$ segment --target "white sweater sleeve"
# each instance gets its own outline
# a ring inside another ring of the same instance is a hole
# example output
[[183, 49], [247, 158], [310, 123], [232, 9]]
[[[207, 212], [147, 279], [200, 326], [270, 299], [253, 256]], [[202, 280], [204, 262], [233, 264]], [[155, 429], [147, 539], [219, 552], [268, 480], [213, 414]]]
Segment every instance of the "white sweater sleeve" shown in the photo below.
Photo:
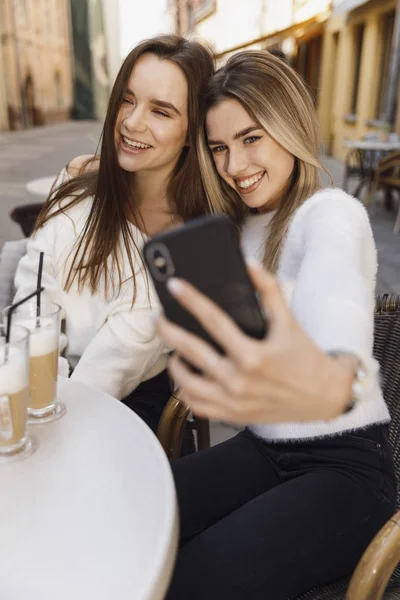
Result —
[[337, 190], [332, 190], [333, 197], [329, 197], [330, 191], [321, 192], [327, 197], [310, 206], [304, 220], [305, 225], [302, 234], [303, 255], [292, 299], [292, 311], [299, 322], [316, 343], [324, 350], [342, 350], [352, 352], [372, 367], [375, 363], [372, 358], [373, 334], [374, 289], [377, 265], [375, 245], [366, 210], [357, 200]]
[[[42, 227], [32, 235], [27, 244], [27, 253], [23, 256], [18, 265], [14, 281], [16, 289], [16, 293], [14, 301], [18, 301], [35, 290], [37, 285], [37, 280], [40, 252], [44, 252], [44, 257], [42, 277], [42, 285], [45, 289], [41, 297], [43, 301], [54, 302], [60, 304], [60, 296], [58, 290], [58, 285], [54, 273], [55, 223], [57, 216], [49, 221]], [[61, 170], [54, 183], [52, 189], [56, 189], [60, 184], [70, 178], [65, 168]]]
[[23, 256], [18, 265], [15, 276], [15, 281], [16, 293], [14, 301], [19, 300], [36, 290], [38, 269], [39, 265], [40, 252], [44, 253], [43, 269], [42, 276], [42, 285], [45, 289], [41, 296], [42, 301], [60, 303], [60, 300], [57, 281], [54, 275], [54, 259], [53, 255], [54, 239], [54, 219], [51, 219], [28, 240], [27, 247], [27, 253]]
[[140, 384], [146, 374], [157, 362], [164, 350], [163, 344], [155, 334], [155, 330], [151, 316], [151, 310], [138, 310], [134, 308], [111, 314], [84, 351], [73, 373], [71, 378], [84, 383], [109, 394], [119, 399], [123, 398]]

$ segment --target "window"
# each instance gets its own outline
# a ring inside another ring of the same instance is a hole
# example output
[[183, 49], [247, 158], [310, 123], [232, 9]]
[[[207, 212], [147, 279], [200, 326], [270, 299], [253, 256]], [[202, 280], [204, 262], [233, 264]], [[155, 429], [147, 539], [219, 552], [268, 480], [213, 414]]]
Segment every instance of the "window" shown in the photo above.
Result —
[[382, 43], [379, 67], [379, 81], [378, 79], [375, 117], [378, 119], [384, 119], [385, 115], [384, 114], [389, 72], [390, 62], [395, 16], [395, 11], [391, 11], [383, 16], [381, 24], [382, 39]]
[[320, 69], [322, 50], [322, 36], [316, 36], [306, 41], [299, 42], [297, 55], [294, 64], [295, 69], [297, 70], [308, 85], [312, 95], [315, 104], [317, 104], [318, 99], [319, 83]]
[[352, 91], [350, 111], [351, 114], [356, 114], [358, 97], [360, 78], [361, 65], [362, 51], [364, 35], [365, 25], [361, 24], [356, 26], [354, 30], [354, 40], [353, 44], [355, 61], [354, 66], [354, 74]]

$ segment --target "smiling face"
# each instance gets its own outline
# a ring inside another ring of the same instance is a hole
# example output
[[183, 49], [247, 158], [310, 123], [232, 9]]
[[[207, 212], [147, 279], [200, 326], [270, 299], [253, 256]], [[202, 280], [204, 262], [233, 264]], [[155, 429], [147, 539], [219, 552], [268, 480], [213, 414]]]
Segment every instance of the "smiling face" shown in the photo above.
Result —
[[173, 170], [185, 145], [188, 127], [188, 91], [186, 79], [180, 68], [169, 59], [161, 59], [150, 53], [140, 57], [132, 70], [118, 115], [115, 130], [115, 140], [118, 163], [121, 168], [129, 172], [158, 174], [168, 177]]
[[295, 162], [294, 156], [274, 140], [247, 112], [239, 102], [231, 98], [223, 100], [209, 110], [206, 119], [206, 131], [209, 147], [212, 153], [215, 166], [221, 178], [239, 194], [245, 204], [250, 208], [256, 209], [260, 212], [264, 212], [278, 208], [285, 190], [292, 174]]

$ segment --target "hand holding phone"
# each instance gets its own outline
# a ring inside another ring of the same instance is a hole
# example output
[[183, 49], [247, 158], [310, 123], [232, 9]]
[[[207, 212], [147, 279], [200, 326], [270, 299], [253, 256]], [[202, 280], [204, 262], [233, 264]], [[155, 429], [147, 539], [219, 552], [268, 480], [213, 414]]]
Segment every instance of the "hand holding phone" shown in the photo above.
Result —
[[190, 221], [182, 227], [155, 237], [144, 245], [144, 257], [166, 316], [170, 320], [205, 340], [220, 351], [217, 344], [201, 326], [170, 294], [166, 286], [167, 281], [172, 276], [186, 280], [221, 307], [246, 334], [257, 339], [263, 339], [267, 332], [267, 322], [248, 274], [238, 241], [238, 236], [234, 225], [225, 215], [201, 217]]

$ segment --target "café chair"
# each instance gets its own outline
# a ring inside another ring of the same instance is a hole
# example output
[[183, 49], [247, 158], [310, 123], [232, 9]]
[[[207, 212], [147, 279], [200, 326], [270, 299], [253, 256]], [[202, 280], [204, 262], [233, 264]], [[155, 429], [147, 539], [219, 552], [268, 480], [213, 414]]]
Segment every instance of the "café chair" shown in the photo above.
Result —
[[359, 179], [359, 185], [355, 194], [354, 193], [355, 197], [359, 193], [363, 179], [362, 158], [362, 151], [356, 149], [352, 149], [347, 152], [344, 167], [344, 174], [342, 186], [342, 189], [347, 192], [350, 179]]
[[[361, 559], [351, 579], [346, 577], [326, 585], [320, 586], [290, 599], [298, 600], [400, 600], [400, 569], [397, 565], [400, 559], [400, 484], [397, 494], [397, 512], [383, 527], [371, 542]], [[392, 448], [397, 479], [400, 483], [400, 295], [385, 294], [376, 297], [374, 337], [374, 355], [380, 365], [383, 394], [392, 418], [389, 428], [389, 438]], [[163, 414], [158, 431], [159, 439], [170, 459], [179, 458], [182, 441], [183, 426], [190, 412], [179, 400], [179, 391], [170, 398]]]
[[[371, 198], [374, 199], [378, 189], [384, 189], [388, 195], [393, 191], [400, 192], [400, 151], [395, 151], [381, 159], [376, 168], [373, 183]], [[397, 234], [400, 232], [400, 200], [394, 229], [394, 233]]]
[[43, 203], [30, 203], [32, 204], [23, 205], [15, 207], [10, 213], [10, 218], [15, 222], [19, 224], [25, 237], [29, 237], [32, 232], [38, 216], [42, 207], [43, 207]]
[[200, 419], [194, 416], [190, 420], [190, 410], [179, 400], [180, 392], [178, 388], [172, 395], [163, 411], [157, 431], [157, 436], [169, 459], [173, 460], [180, 458], [181, 454], [184, 435], [190, 432], [195, 432], [197, 440], [197, 448], [199, 451], [210, 447], [210, 434], [209, 421], [204, 419]]
[[342, 189], [347, 192], [348, 192], [349, 179], [358, 179], [358, 184], [355, 190], [352, 194], [354, 197], [359, 198], [362, 190], [365, 186], [367, 189], [367, 196], [369, 196], [372, 184], [374, 173], [374, 163], [375, 153], [367, 150], [352, 148], [347, 154], [344, 167], [344, 176], [342, 185]]
[[[400, 511], [386, 523], [371, 542], [361, 559], [351, 579], [345, 578], [314, 589], [293, 598], [297, 600], [400, 600], [400, 568], [396, 568], [400, 558]], [[392, 294], [385, 294], [377, 297], [375, 309], [374, 355], [380, 365], [383, 394], [392, 418], [389, 427], [389, 438], [392, 448], [397, 479], [400, 483], [400, 296]], [[400, 484], [397, 491], [397, 510], [400, 509]]]

